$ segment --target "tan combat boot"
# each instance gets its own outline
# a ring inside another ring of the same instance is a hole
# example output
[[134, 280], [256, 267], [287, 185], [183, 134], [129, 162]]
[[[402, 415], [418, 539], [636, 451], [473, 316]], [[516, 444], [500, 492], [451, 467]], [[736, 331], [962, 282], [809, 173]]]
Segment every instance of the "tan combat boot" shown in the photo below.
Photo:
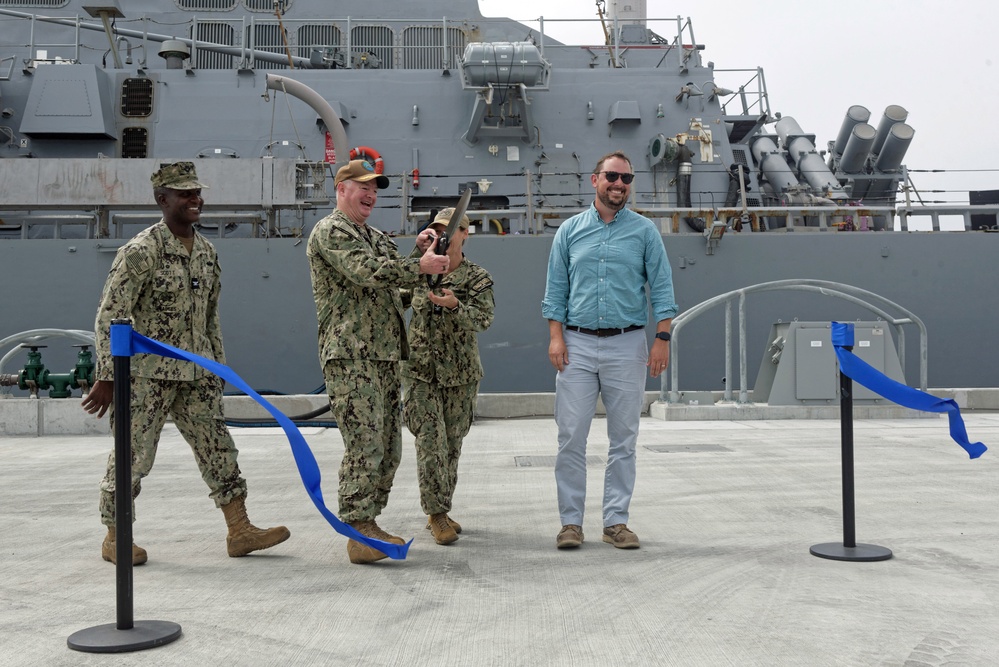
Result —
[[[347, 546], [348, 556], [351, 563], [360, 564], [372, 563], [386, 558], [387, 554], [350, 538]], [[381, 529], [374, 520], [362, 520], [348, 523], [349, 525], [366, 537], [401, 545], [406, 542], [400, 537], [394, 536]]]
[[446, 513], [438, 513], [430, 516], [430, 528], [436, 542], [440, 545], [445, 545], [450, 544], [458, 540], [458, 536], [456, 530], [449, 521]]
[[228, 528], [227, 543], [228, 556], [233, 557], [242, 557], [254, 551], [270, 548], [290, 538], [290, 532], [286, 527], [282, 526], [266, 529], [259, 529], [251, 524], [247, 515], [244, 496], [238, 496], [221, 508], [224, 514]]
[[[102, 558], [106, 561], [116, 564], [116, 541], [115, 528], [109, 525], [107, 535], [104, 539], [102, 546]], [[133, 543], [132, 546], [132, 565], [139, 565], [147, 562], [147, 551]]]
[[[462, 528], [460, 524], [447, 514], [447, 518], [448, 522], [455, 531], [456, 533], [461, 534], [462, 532]], [[431, 523], [429, 516], [426, 526], [426, 530], [431, 530]]]

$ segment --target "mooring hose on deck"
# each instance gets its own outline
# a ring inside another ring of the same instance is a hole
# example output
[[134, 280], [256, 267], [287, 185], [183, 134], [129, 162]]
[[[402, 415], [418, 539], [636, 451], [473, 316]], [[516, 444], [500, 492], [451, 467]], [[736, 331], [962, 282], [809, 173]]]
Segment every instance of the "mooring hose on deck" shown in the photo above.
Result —
[[[331, 428], [338, 428], [338, 424], [335, 420], [309, 421], [330, 411], [330, 406], [328, 402], [324, 406], [304, 414], [288, 417], [295, 426], [313, 426]], [[274, 427], [279, 425], [276, 419], [270, 418], [225, 418], [225, 424], [231, 426], [248, 428], [257, 427]], [[261, 395], [288, 395], [272, 390], [258, 390], [257, 393]], [[321, 385], [308, 394], [313, 395], [325, 393], [325, 385]], [[243, 391], [228, 395], [246, 395]]]

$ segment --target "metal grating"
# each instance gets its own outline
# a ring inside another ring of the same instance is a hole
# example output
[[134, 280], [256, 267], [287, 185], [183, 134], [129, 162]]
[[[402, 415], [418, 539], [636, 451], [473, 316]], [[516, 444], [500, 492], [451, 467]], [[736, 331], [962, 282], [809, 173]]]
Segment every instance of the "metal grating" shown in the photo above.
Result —
[[305, 25], [298, 28], [297, 32], [298, 56], [305, 58], [309, 58], [314, 50], [322, 52], [327, 49], [332, 49], [341, 46], [341, 32], [338, 27], [331, 25]]
[[443, 70], [457, 67], [465, 48], [466, 38], [464, 31], [457, 28], [447, 28], [447, 46], [446, 50], [441, 36], [445, 34], [442, 26], [415, 26], [405, 29], [402, 35], [402, 67], [406, 69], [420, 69]]
[[733, 147], [733, 156], [736, 163], [743, 166], [750, 166], [747, 158], [746, 151], [737, 147]]
[[296, 165], [296, 201], [306, 203], [327, 203], [331, 200], [326, 189], [326, 163], [320, 162], [318, 163], [300, 163]]
[[689, 453], [714, 452], [721, 451], [728, 452], [733, 451], [721, 445], [713, 444], [702, 444], [698, 445], [647, 445], [643, 447], [651, 452], [660, 453]]
[[148, 129], [140, 127], [127, 127], [122, 130], [121, 153], [121, 158], [146, 158], [148, 155]]
[[[277, 24], [257, 23], [247, 28], [247, 42], [256, 50], [282, 54], [287, 54], [281, 32], [281, 27]], [[288, 65], [254, 59], [254, 69], [273, 70], [288, 69]]]
[[176, 0], [177, 6], [182, 10], [205, 11], [229, 11], [235, 8], [238, 4], [238, 0]]
[[354, 66], [359, 67], [358, 57], [366, 54], [375, 56], [380, 63], [378, 67], [382, 69], [393, 69], [393, 49], [394, 37], [391, 29], [384, 26], [358, 26], [351, 29], [351, 43], [352, 51], [351, 55], [354, 60]]
[[148, 117], [152, 112], [153, 81], [147, 78], [128, 78], [123, 81], [121, 93], [121, 114], [127, 117]]
[[[219, 44], [235, 46], [235, 38], [236, 34], [232, 26], [219, 22], [204, 21], [197, 23], [197, 29], [195, 39]], [[197, 67], [204, 69], [233, 69], [234, 56], [230, 55], [212, 52], [205, 49], [198, 49], [196, 53]], [[191, 59], [195, 57], [194, 52]]]
[[[515, 467], [543, 467], [554, 468], [556, 459], [556, 456], [514, 456]], [[604, 464], [604, 460], [598, 456], [586, 456], [586, 465], [596, 467]]]

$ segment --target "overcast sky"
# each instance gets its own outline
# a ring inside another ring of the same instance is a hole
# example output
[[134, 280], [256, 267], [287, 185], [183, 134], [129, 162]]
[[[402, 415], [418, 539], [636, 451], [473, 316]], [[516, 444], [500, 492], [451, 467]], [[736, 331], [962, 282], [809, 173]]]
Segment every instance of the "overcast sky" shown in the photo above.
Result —
[[[691, 19], [697, 43], [704, 45], [703, 60], [715, 62], [716, 70], [763, 67], [772, 111], [793, 117], [806, 133], [814, 133], [819, 150], [835, 139], [849, 106], [862, 105], [871, 112], [870, 124], [876, 127], [887, 105], [902, 105], [915, 134], [904, 160], [924, 200], [967, 202], [967, 190], [999, 189], [999, 40], [994, 3], [987, 0], [839, 0], [830, 3], [811, 0], [721, 0], [683, 3], [647, 0], [648, 18], [673, 18], [671, 22], [650, 22], [649, 27], [666, 38], [675, 35], [676, 15]], [[597, 24], [550, 24], [554, 18], [596, 18], [596, 3], [592, 0], [478, 0], [483, 14], [525, 20], [545, 16], [547, 32], [564, 42], [597, 44], [603, 40]], [[746, 74], [727, 76], [719, 72], [715, 79], [720, 86], [734, 89], [745, 82]], [[921, 173], [931, 169], [946, 169], [946, 174]]]

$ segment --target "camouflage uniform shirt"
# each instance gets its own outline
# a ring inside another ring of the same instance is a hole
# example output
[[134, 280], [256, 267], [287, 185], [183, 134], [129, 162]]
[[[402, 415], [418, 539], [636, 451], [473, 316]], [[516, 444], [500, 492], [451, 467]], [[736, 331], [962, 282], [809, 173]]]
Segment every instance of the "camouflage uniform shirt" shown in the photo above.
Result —
[[341, 211], [335, 209], [332, 214], [319, 221], [310, 234], [307, 250], [319, 327], [319, 352], [321, 364], [332, 359], [360, 359], [376, 361], [399, 361], [409, 358], [409, 347], [405, 331], [404, 308], [399, 288], [415, 286], [421, 279], [419, 257], [406, 258], [401, 256], [393, 239], [376, 228], [356, 225]]
[[427, 296], [428, 289], [414, 289], [412, 299], [413, 314], [409, 332], [413, 353], [403, 368], [403, 376], [450, 387], [477, 382], [483, 377], [483, 371], [478, 350], [476, 333], [484, 331], [491, 325], [494, 314], [493, 281], [486, 270], [466, 259], [452, 272], [444, 276], [440, 287], [452, 290], [459, 301], [458, 307], [453, 311], [442, 307], [438, 313]]
[[[97, 357], [95, 375], [96, 380], [113, 380], [113, 368], [110, 350], [110, 327], [113, 319], [130, 318], [135, 331], [150, 338], [225, 364], [218, 312], [221, 272], [215, 248], [200, 234], [195, 234], [193, 249], [190, 254], [162, 220], [137, 235], [118, 250], [103, 291], [95, 323]], [[210, 374], [193, 363], [150, 354], [136, 354], [131, 361], [131, 373], [133, 377], [191, 381]]]

